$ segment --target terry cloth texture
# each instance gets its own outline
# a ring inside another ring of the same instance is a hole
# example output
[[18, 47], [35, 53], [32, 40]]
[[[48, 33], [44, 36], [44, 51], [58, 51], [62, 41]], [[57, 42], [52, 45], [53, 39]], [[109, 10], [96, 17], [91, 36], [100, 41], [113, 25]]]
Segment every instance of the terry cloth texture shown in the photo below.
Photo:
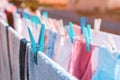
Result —
[[56, 62], [62, 66], [66, 71], [68, 71], [68, 67], [71, 55], [72, 48], [72, 44], [69, 38], [70, 37], [61, 37], [61, 43], [58, 44], [60, 45], [58, 49], [59, 49], [59, 52], [57, 53], [55, 53], [55, 59], [54, 57], [55, 62]]
[[[92, 78], [92, 80], [117, 80], [120, 78], [117, 76], [120, 76], [119, 68], [120, 64], [118, 54], [120, 55], [120, 53], [116, 52], [113, 54], [116, 54], [114, 55], [112, 55], [112, 53], [106, 48], [103, 47], [99, 48], [97, 59], [97, 64], [98, 62], [97, 66], [96, 70], [97, 69]], [[116, 55], [118, 55], [116, 56], [115, 55]]]
[[76, 77], [80, 80], [91, 80], [92, 74], [91, 57], [92, 53], [93, 53], [94, 47], [93, 45], [89, 46], [91, 47], [91, 49], [89, 53], [86, 48], [86, 44], [84, 40], [77, 40], [74, 42], [71, 58], [69, 70], [70, 74], [71, 74]]
[[29, 80], [78, 80], [65, 71], [64, 70], [64, 69], [59, 66], [59, 65], [54, 62], [43, 53], [42, 52], [38, 52], [37, 55], [38, 64], [36, 65], [34, 62], [33, 57], [33, 53], [32, 53], [30, 48], [28, 47], [29, 48], [28, 57], [28, 66], [29, 70], [28, 68], [29, 72]]

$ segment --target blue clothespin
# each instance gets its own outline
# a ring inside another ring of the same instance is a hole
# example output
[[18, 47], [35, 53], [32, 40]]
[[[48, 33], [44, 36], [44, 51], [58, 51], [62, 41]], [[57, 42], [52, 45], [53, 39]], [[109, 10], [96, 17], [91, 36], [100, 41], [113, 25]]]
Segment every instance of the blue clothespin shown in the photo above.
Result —
[[39, 36], [38, 43], [40, 43], [41, 47], [40, 46], [40, 51], [43, 52], [44, 48], [44, 43], [45, 31], [45, 25], [43, 24], [42, 23], [41, 28], [40, 35]]
[[83, 34], [83, 28], [86, 27], [86, 17], [82, 17], [80, 18], [81, 28], [81, 34]]
[[47, 18], [48, 18], [48, 12], [46, 11], [44, 11], [43, 14], [44, 17]]
[[69, 22], [70, 28], [71, 33], [72, 31], [72, 36], [76, 35], [74, 33], [73, 25], [72, 22]]
[[28, 19], [30, 18], [30, 16], [27, 12], [23, 11], [22, 14], [23, 18]]
[[90, 43], [88, 33], [86, 26], [85, 28], [84, 26], [83, 31], [86, 42], [86, 47], [88, 52], [90, 52]]
[[72, 22], [69, 22], [70, 28], [69, 30], [67, 25], [66, 27], [65, 25], [66, 32], [67, 31], [71, 41], [73, 44], [73, 36], [75, 36], [73, 27]]
[[89, 39], [90, 44], [91, 42], [92, 37], [91, 32], [91, 25], [89, 24], [88, 23], [87, 28]]
[[37, 65], [37, 53], [38, 51], [42, 51], [42, 53], [44, 49], [43, 45], [44, 47], [44, 41], [41, 40], [45, 40], [42, 38], [44, 38], [45, 30], [45, 26], [46, 25], [42, 24], [39, 37], [38, 42], [39, 43], [36, 43], [33, 36], [31, 31], [29, 27], [28, 26], [29, 37], [30, 35], [31, 47], [34, 59], [35, 64]]
[[31, 15], [30, 18], [31, 22], [35, 23], [36, 24], [40, 24], [40, 18], [39, 20], [38, 16], [35, 16]]

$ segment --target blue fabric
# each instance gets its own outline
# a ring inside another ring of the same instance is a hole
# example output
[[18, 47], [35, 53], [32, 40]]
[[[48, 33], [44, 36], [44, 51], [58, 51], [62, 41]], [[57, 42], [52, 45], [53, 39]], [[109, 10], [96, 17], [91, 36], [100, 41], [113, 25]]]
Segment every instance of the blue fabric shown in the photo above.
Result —
[[[94, 75], [93, 74], [92, 80], [115, 80], [115, 76], [114, 78], [115, 74], [115, 73], [116, 66], [118, 63], [117, 64], [118, 59], [115, 55], [114, 57], [110, 56], [113, 54], [111, 53], [105, 48], [100, 48], [98, 54], [98, 68]], [[120, 77], [120, 73], [117, 73], [116, 75], [119, 75]], [[118, 54], [120, 53], [116, 53], [114, 54]]]
[[115, 80], [120, 80], [120, 59], [118, 59], [117, 62], [115, 69]]
[[39, 65], [34, 64], [33, 57], [33, 53], [32, 55], [31, 50], [29, 50], [28, 57], [28, 65], [29, 69], [28, 67], [29, 71], [29, 80], [78, 80], [72, 76], [68, 73], [64, 71], [64, 69], [59, 66], [59, 65], [54, 62], [44, 54], [40, 52], [39, 51], [37, 56], [38, 64]]
[[54, 48], [57, 34], [56, 33], [49, 30], [48, 33], [48, 40], [46, 48], [46, 54], [49, 58], [53, 58], [54, 56]]

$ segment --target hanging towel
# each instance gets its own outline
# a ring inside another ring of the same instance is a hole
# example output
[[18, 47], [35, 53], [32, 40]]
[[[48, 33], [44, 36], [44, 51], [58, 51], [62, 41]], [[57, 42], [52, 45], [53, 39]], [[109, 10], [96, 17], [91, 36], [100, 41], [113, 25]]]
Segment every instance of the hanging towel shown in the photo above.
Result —
[[57, 64], [54, 62], [43, 53], [39, 52], [37, 54], [37, 58], [38, 62], [37, 66], [35, 63], [34, 65], [33, 54], [32, 52], [31, 54], [31, 50], [28, 46], [29, 50], [28, 55], [28, 69], [29, 73], [28, 71], [29, 75], [29, 80], [77, 80], [77, 79], [73, 77], [62, 68]]
[[[97, 64], [97, 69], [92, 78], [92, 80], [118, 80], [118, 78], [115, 79], [116, 76], [117, 78], [119, 74], [120, 77], [120, 72], [117, 70], [119, 70], [120, 62], [117, 60], [120, 60], [116, 57], [113, 57], [111, 56], [112, 54], [107, 48], [103, 47], [101, 47], [98, 52], [98, 56], [97, 60], [98, 66]], [[120, 53], [116, 53], [118, 52], [114, 53], [115, 54], [120, 54]], [[116, 72], [117, 71], [119, 72]]]
[[7, 30], [8, 26], [4, 24], [2, 20], [0, 20], [0, 46], [1, 44], [0, 49], [0, 60], [1, 62], [0, 67], [1, 65], [0, 69], [1, 67], [1, 79], [0, 80], [11, 80], [11, 73], [10, 75], [11, 71], [10, 62], [9, 57], [9, 53], [8, 48], [9, 50], [7, 39], [8, 41]]
[[20, 45], [20, 53], [19, 57], [20, 63], [20, 80], [25, 80], [25, 55], [27, 55], [26, 52], [26, 48], [28, 41], [27, 40], [23, 38], [22, 40], [21, 38]]
[[91, 61], [91, 56], [93, 52], [94, 48], [94, 47], [95, 46], [91, 45], [91, 50], [89, 53], [86, 48], [86, 44], [84, 40], [80, 40], [80, 38], [77, 40], [75, 40], [73, 47], [71, 58], [69, 69], [70, 74], [71, 74], [76, 77], [80, 80], [90, 80], [92, 76], [92, 72]]
[[59, 52], [57, 53], [55, 53], [55, 60], [54, 58], [55, 62], [56, 62], [62, 66], [66, 71], [68, 71], [68, 67], [70, 59], [71, 54], [72, 44], [69, 37], [67, 36], [68, 37], [62, 36], [61, 35], [61, 40], [59, 44], [60, 45], [59, 50]]
[[48, 39], [46, 49], [46, 55], [50, 58], [52, 59], [53, 58], [55, 53], [54, 52], [54, 48], [57, 34], [54, 32], [50, 30], [48, 30]]
[[20, 45], [20, 41], [22, 37], [19, 35], [18, 34], [18, 33], [14, 31], [10, 26], [7, 30], [8, 37], [8, 41], [9, 53], [10, 57], [9, 55], [10, 59], [11, 66], [11, 70], [12, 74], [11, 72], [12, 77], [11, 75], [12, 79], [13, 80], [20, 80], [20, 75], [19, 71], [20, 73], [19, 66], [19, 53]]
[[114, 76], [115, 80], [120, 80], [120, 58], [118, 58], [115, 68], [115, 75]]
[[24, 76], [24, 80], [29, 80], [29, 76], [28, 69], [28, 58], [29, 48], [28, 48], [30, 45], [30, 43], [27, 43], [26, 47], [25, 58], [25, 63]]

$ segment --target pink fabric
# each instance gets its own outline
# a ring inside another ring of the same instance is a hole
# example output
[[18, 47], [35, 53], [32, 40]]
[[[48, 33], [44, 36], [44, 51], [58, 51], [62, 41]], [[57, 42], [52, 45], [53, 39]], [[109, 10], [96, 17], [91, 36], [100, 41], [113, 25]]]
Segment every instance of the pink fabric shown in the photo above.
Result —
[[80, 30], [80, 26], [76, 25], [73, 25], [74, 31], [76, 36], [80, 36], [81, 35]]
[[91, 50], [89, 53], [86, 49], [86, 45], [84, 40], [79, 40], [75, 42], [72, 52], [71, 61], [70, 60], [69, 70], [70, 74], [71, 74], [76, 77], [80, 80], [91, 80], [92, 74], [92, 67], [90, 61], [91, 63], [91, 56], [93, 52], [94, 46], [91, 45]]

